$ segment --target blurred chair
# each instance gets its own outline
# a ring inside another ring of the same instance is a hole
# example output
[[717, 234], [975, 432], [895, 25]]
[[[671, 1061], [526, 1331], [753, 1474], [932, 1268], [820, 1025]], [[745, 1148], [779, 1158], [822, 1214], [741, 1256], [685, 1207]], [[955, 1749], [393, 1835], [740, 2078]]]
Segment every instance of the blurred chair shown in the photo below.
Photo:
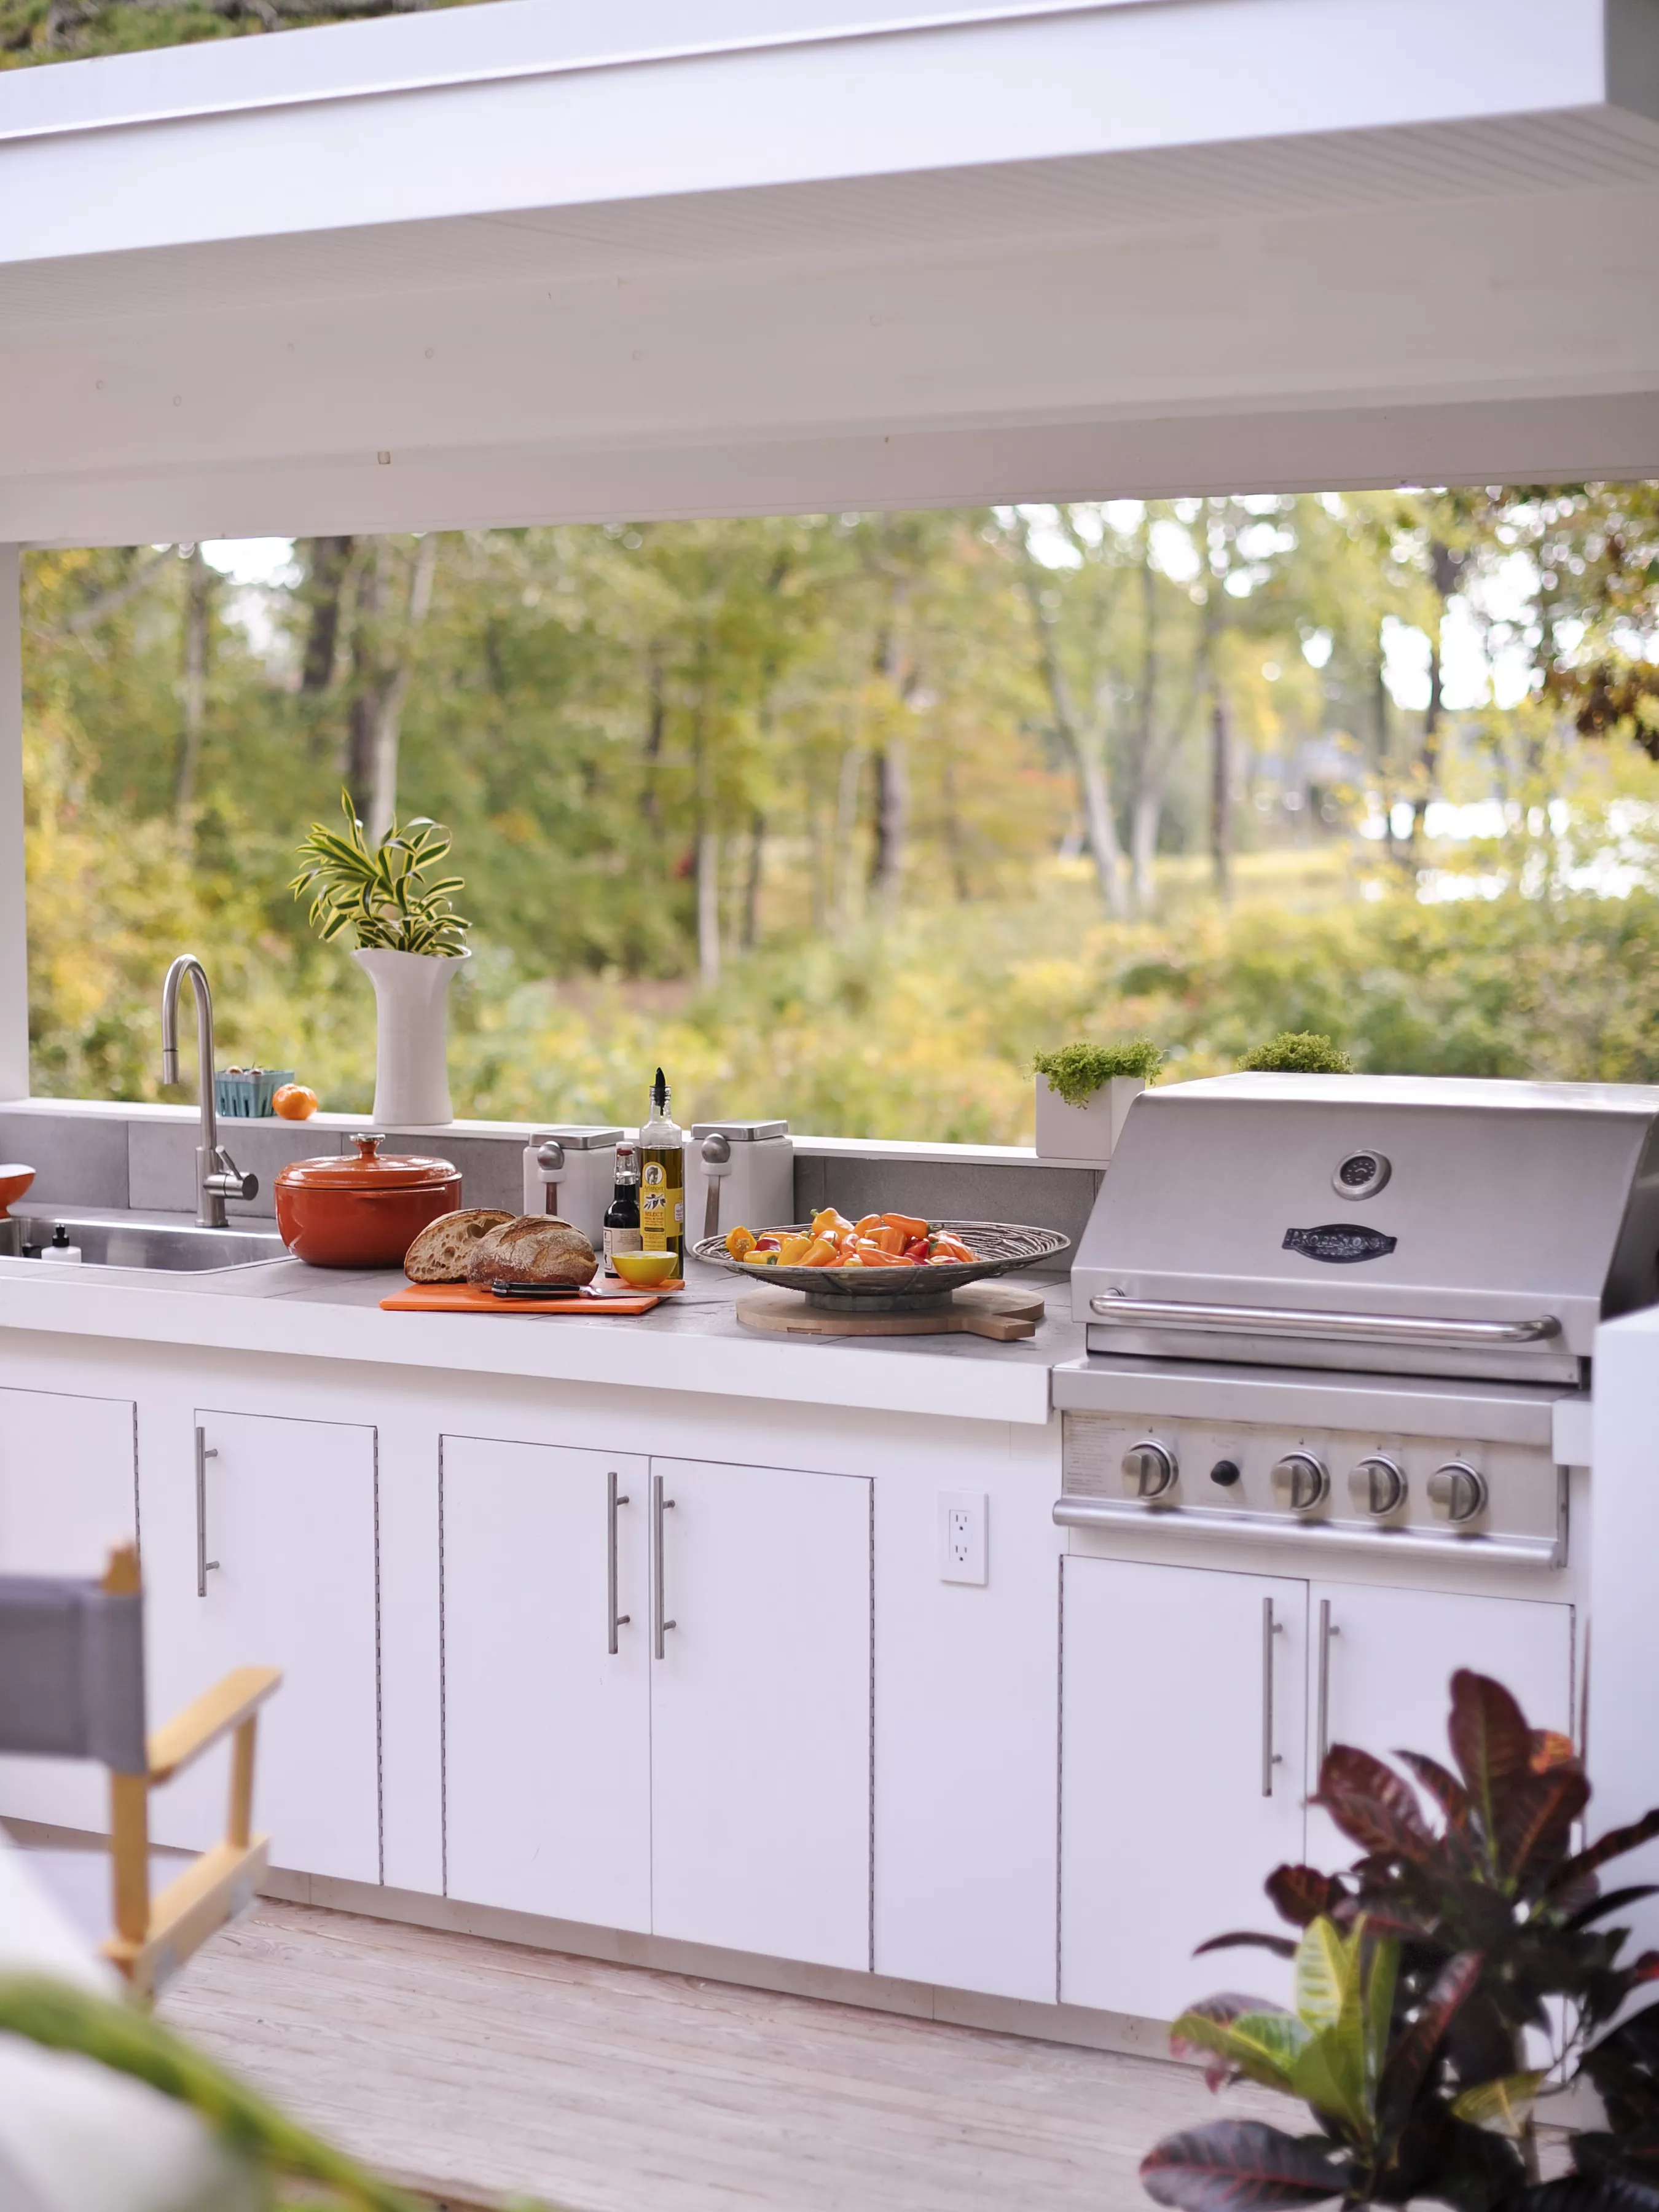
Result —
[[[0, 1753], [100, 1761], [110, 1771], [110, 1856], [114, 1932], [101, 1948], [140, 1996], [150, 1997], [210, 1935], [250, 1906], [267, 1864], [269, 1838], [251, 1830], [258, 1710], [281, 1682], [280, 1670], [253, 1666], [234, 1670], [176, 1717], [146, 1736], [142, 1586], [137, 1550], [126, 1546], [114, 1551], [101, 1583], [52, 1577], [0, 1576]], [[148, 1796], [228, 1735], [233, 1738], [226, 1835], [151, 1898]]]

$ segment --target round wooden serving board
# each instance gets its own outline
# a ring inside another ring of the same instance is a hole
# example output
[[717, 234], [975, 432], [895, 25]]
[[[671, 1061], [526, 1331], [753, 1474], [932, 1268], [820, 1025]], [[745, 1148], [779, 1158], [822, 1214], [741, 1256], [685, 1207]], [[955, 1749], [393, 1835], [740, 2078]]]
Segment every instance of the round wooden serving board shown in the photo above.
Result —
[[1042, 1296], [994, 1282], [968, 1285], [956, 1291], [949, 1300], [913, 1313], [831, 1312], [809, 1305], [805, 1292], [780, 1288], [760, 1288], [739, 1296], [736, 1309], [738, 1320], [750, 1328], [775, 1333], [835, 1337], [877, 1337], [965, 1333], [1003, 1341], [1032, 1338], [1046, 1311]]

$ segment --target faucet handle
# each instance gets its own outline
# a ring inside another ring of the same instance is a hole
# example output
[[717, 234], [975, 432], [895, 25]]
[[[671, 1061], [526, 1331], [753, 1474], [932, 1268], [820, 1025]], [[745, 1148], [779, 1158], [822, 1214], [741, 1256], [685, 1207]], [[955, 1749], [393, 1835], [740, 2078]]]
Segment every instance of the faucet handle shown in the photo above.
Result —
[[239, 1170], [225, 1147], [216, 1146], [213, 1152], [214, 1170], [204, 1177], [204, 1188], [209, 1192], [247, 1201], [256, 1197], [259, 1188], [257, 1174], [251, 1172], [245, 1174]]

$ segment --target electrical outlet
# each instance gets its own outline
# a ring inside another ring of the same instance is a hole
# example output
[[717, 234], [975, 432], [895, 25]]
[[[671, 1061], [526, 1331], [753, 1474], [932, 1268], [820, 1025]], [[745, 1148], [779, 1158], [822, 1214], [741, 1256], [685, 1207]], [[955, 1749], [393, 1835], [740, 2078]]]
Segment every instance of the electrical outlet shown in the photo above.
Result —
[[984, 1493], [947, 1492], [939, 1494], [940, 1579], [946, 1582], [984, 1586], [988, 1581], [988, 1499]]

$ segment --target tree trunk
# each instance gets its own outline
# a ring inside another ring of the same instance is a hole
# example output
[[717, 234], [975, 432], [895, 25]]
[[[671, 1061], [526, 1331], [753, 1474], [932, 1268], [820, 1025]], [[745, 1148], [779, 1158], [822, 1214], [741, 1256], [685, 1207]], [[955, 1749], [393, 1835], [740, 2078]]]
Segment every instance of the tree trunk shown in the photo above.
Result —
[[833, 866], [834, 869], [836, 927], [840, 933], [848, 930], [854, 921], [858, 872], [856, 867], [855, 842], [863, 754], [859, 745], [848, 744], [842, 752], [839, 772]]
[[1095, 744], [1083, 740], [1081, 733], [1073, 750], [1080, 782], [1089, 844], [1104, 901], [1115, 919], [1126, 919], [1127, 911], [1122, 877], [1122, 853], [1112, 808], [1109, 779], [1103, 756]]
[[1413, 799], [1411, 843], [1414, 853], [1420, 842], [1428, 804], [1437, 793], [1441, 763], [1443, 708], [1442, 633], [1446, 605], [1456, 588], [1466, 557], [1436, 539], [1430, 545], [1430, 569], [1438, 607], [1430, 638], [1429, 694], [1424, 718], [1419, 759], [1420, 783]]
[[355, 811], [361, 817], [367, 815], [372, 793], [378, 714], [384, 541], [377, 538], [366, 541], [358, 572], [351, 646], [352, 692], [349, 708], [344, 780]]
[[185, 614], [183, 674], [181, 686], [182, 727], [175, 785], [175, 806], [181, 820], [187, 816], [193, 801], [200, 757], [205, 709], [211, 584], [210, 574], [199, 544], [191, 549]]
[[1137, 793], [1132, 814], [1131, 830], [1131, 868], [1134, 911], [1142, 917], [1152, 911], [1156, 898], [1155, 860], [1164, 797], [1160, 788], [1148, 787]]
[[879, 898], [890, 904], [896, 902], [902, 891], [908, 817], [908, 768], [902, 745], [890, 737], [872, 757], [875, 782], [874, 850], [872, 883]]
[[752, 818], [744, 887], [741, 940], [744, 951], [753, 950], [758, 939], [759, 902], [763, 873], [766, 823], [764, 815], [757, 811]]
[[438, 533], [429, 532], [420, 539], [413, 564], [404, 627], [395, 660], [383, 672], [374, 727], [373, 778], [368, 825], [371, 842], [384, 836], [397, 817], [401, 716], [408, 689], [415, 640], [426, 618], [431, 603], [438, 546]]
[[902, 585], [893, 585], [888, 620], [878, 635], [873, 667], [884, 687], [880, 702], [883, 734], [871, 752], [874, 781], [874, 834], [872, 862], [872, 886], [884, 904], [895, 904], [902, 893], [908, 822], [908, 772], [902, 741], [891, 720], [894, 704], [908, 696], [913, 686], [911, 680], [901, 680], [897, 626], [905, 596]]
[[696, 915], [700, 979], [706, 987], [718, 981], [721, 963], [720, 919], [720, 841], [717, 831], [707, 826], [700, 832], [696, 849]]
[[1037, 637], [1042, 667], [1055, 725], [1072, 754], [1077, 773], [1089, 845], [1105, 905], [1115, 920], [1127, 918], [1127, 903], [1122, 878], [1122, 852], [1114, 817], [1104, 746], [1104, 731], [1097, 724], [1085, 725], [1078, 712], [1055, 636], [1055, 624], [1042, 603], [1041, 578], [1044, 574], [1031, 550], [1029, 532], [1022, 517], [1019, 526], [1023, 579]]
[[661, 842], [660, 797], [658, 787], [658, 773], [665, 732], [667, 714], [662, 661], [659, 651], [653, 646], [647, 664], [647, 693], [648, 707], [644, 754], [645, 777], [641, 811], [654, 842]]
[[355, 544], [351, 536], [331, 536], [312, 538], [306, 548], [309, 615], [302, 665], [301, 690], [305, 696], [325, 692], [332, 684], [337, 653], [343, 594]]
[[1154, 862], [1162, 806], [1164, 776], [1157, 737], [1157, 690], [1158, 677], [1156, 581], [1152, 556], [1151, 508], [1143, 510], [1140, 570], [1142, 592], [1143, 654], [1136, 735], [1131, 829], [1132, 903], [1137, 915], [1148, 915], [1155, 901]]
[[1231, 901], [1233, 744], [1230, 701], [1218, 678], [1212, 687], [1212, 734], [1211, 848], [1213, 883], [1218, 896], [1224, 904]]
[[803, 798], [808, 838], [810, 921], [813, 933], [825, 933], [830, 927], [834, 895], [834, 846], [824, 838], [823, 825], [824, 815], [816, 756], [809, 750], [804, 761]]

